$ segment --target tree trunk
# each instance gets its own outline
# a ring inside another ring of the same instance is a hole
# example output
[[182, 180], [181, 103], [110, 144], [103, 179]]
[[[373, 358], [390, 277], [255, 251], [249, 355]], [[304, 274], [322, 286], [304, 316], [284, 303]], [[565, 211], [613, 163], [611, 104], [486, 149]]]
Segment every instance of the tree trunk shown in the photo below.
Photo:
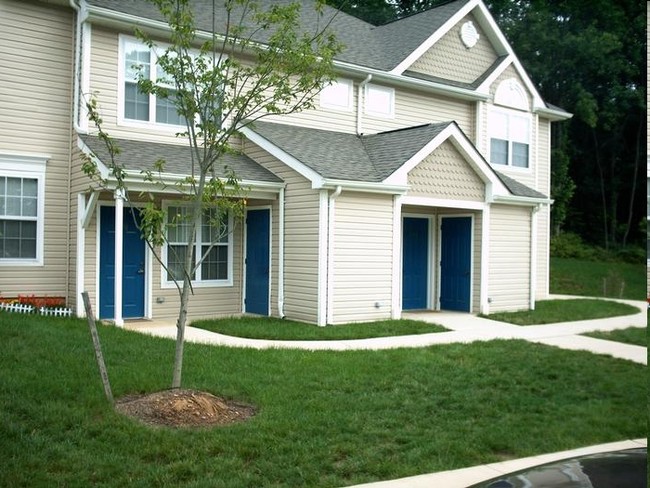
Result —
[[594, 156], [598, 171], [599, 177], [601, 200], [602, 209], [603, 227], [605, 243], [605, 248], [609, 250], [609, 235], [607, 198], [605, 186], [605, 177], [600, 160], [599, 146], [597, 140], [596, 131], [592, 129], [592, 133], [594, 145]]
[[622, 238], [622, 246], [625, 247], [631, 230], [634, 210], [634, 203], [637, 186], [637, 181], [640, 163], [640, 141], [642, 132], [643, 124], [642, 120], [640, 118], [637, 128], [633, 174], [632, 186], [630, 193], [627, 219], [624, 234]]
[[175, 357], [173, 369], [172, 388], [175, 389], [181, 388], [184, 347], [184, 336], [187, 318], [187, 309], [189, 300], [189, 296], [192, 288], [191, 281], [194, 268], [194, 249], [196, 242], [196, 234], [198, 226], [201, 222], [203, 193], [205, 185], [205, 175], [202, 175], [199, 182], [198, 188], [196, 193], [197, 197], [192, 203], [191, 224], [188, 239], [188, 245], [185, 260], [183, 285], [180, 291], [180, 300], [179, 313], [177, 321], [177, 333], [175, 351]]

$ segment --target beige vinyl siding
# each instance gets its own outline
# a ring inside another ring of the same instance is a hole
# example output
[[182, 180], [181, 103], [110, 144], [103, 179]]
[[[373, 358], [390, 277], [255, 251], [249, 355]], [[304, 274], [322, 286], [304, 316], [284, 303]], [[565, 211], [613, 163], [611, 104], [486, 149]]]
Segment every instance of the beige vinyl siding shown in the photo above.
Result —
[[254, 144], [245, 142], [245, 153], [254, 160], [284, 180], [286, 184], [285, 201], [285, 237], [284, 256], [285, 260], [284, 273], [284, 314], [289, 319], [316, 323], [318, 318], [319, 221], [319, 192], [312, 189], [309, 181]]
[[[98, 104], [98, 108], [104, 122], [103, 129], [115, 138], [126, 138], [130, 139], [182, 144], [186, 143], [186, 139], [174, 137], [179, 128], [172, 126], [167, 128], [162, 124], [149, 124], [145, 127], [138, 127], [131, 124], [118, 121], [118, 98], [119, 32], [100, 26], [93, 25], [91, 31], [90, 88], [91, 92], [96, 93]], [[95, 130], [91, 125], [91, 132]]]
[[530, 304], [530, 266], [531, 234], [530, 230], [531, 212], [530, 207], [525, 207], [498, 205], [492, 205], [491, 211], [490, 232], [489, 295], [491, 301], [490, 308], [491, 312], [528, 309]]
[[49, 155], [45, 169], [45, 202], [43, 266], [0, 266], [0, 292], [4, 298], [23, 294], [42, 296], [67, 296], [69, 276], [67, 271], [69, 212], [67, 196], [71, 121], [73, 22], [72, 9], [24, 1], [0, 0], [0, 147], [0, 155], [25, 154]]
[[408, 196], [425, 196], [455, 200], [482, 202], [485, 198], [485, 185], [450, 141], [444, 141], [435, 151], [409, 172], [408, 181], [410, 187]]
[[362, 131], [367, 134], [430, 123], [456, 121], [465, 134], [470, 138], [474, 138], [475, 128], [474, 117], [475, 111], [472, 103], [447, 97], [400, 88], [395, 90], [395, 118], [384, 118], [362, 114]]
[[[473, 15], [469, 14], [460, 21], [407, 69], [412, 71], [449, 80], [466, 83], [472, 83], [488, 70], [498, 57], [492, 45]], [[477, 43], [472, 48], [467, 48], [461, 39], [461, 28], [468, 20], [473, 23], [480, 36]]]
[[333, 323], [337, 324], [353, 322], [389, 319], [391, 315], [392, 263], [393, 241], [392, 225], [393, 198], [389, 195], [378, 195], [343, 192], [335, 201], [335, 215], [333, 299], [334, 313]]

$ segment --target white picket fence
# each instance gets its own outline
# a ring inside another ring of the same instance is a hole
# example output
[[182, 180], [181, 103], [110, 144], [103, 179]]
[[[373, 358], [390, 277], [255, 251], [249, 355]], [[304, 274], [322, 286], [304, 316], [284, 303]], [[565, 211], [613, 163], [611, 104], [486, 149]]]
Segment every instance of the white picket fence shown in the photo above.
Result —
[[29, 314], [38, 312], [40, 315], [62, 317], [72, 317], [72, 310], [64, 307], [50, 308], [41, 307], [38, 309], [32, 305], [16, 303], [8, 303], [0, 302], [0, 310], [9, 312]]

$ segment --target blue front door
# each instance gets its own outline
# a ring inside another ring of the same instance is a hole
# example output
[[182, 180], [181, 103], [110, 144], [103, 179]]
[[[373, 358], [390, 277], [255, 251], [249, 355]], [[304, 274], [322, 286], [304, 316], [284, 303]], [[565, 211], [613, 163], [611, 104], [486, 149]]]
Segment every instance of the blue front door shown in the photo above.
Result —
[[[139, 211], [125, 207], [123, 217], [123, 256], [122, 279], [123, 286], [122, 301], [122, 318], [138, 318], [144, 316], [145, 266], [145, 243], [136, 224], [140, 218]], [[115, 207], [103, 206], [100, 209], [100, 223], [99, 314], [99, 318], [114, 318], [115, 244]]]
[[446, 310], [470, 312], [471, 261], [471, 235], [472, 221], [471, 217], [443, 217], [441, 228], [441, 247], [440, 308]]
[[402, 301], [402, 310], [427, 309], [428, 283], [428, 274], [429, 262], [428, 258], [429, 242], [429, 220], [425, 218], [403, 218], [403, 225]]
[[269, 241], [270, 237], [270, 211], [266, 209], [247, 211], [246, 226], [246, 275], [245, 298], [245, 312], [262, 315], [269, 315], [269, 297], [270, 263]]

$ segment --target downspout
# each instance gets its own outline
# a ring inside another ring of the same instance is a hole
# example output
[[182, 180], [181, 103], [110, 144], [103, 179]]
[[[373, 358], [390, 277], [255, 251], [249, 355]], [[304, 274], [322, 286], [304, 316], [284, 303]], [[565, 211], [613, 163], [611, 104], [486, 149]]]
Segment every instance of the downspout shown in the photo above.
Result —
[[358, 87], [357, 106], [357, 135], [362, 135], [362, 110], [363, 102], [362, 104], [363, 96], [363, 90], [366, 85], [371, 81], [373, 74], [368, 74], [366, 78], [360, 83]]
[[74, 66], [73, 89], [73, 127], [76, 132], [85, 135], [88, 131], [80, 126], [79, 120], [80, 116], [79, 104], [80, 100], [80, 94], [82, 54], [81, 42], [83, 25], [88, 17], [88, 12], [84, 0], [80, 0], [80, 5], [77, 5], [76, 0], [69, 0], [70, 7], [76, 11], [75, 47], [74, 48]]
[[535, 311], [535, 301], [537, 285], [536, 281], [537, 279], [537, 256], [538, 220], [537, 215], [541, 205], [536, 205], [531, 210], [531, 242], [530, 251], [531, 255], [530, 268], [530, 309]]
[[327, 298], [326, 321], [325, 325], [333, 323], [334, 316], [333, 311], [334, 276], [334, 254], [335, 232], [335, 201], [342, 192], [342, 188], [339, 184], [333, 193], [328, 197], [328, 234], [327, 245], [328, 249], [327, 256], [328, 261], [327, 266]]
[[281, 319], [285, 317], [284, 310], [284, 231], [285, 227], [284, 216], [285, 194], [285, 189], [281, 187], [279, 194], [279, 209], [278, 216], [279, 220], [278, 251], [278, 314]]

